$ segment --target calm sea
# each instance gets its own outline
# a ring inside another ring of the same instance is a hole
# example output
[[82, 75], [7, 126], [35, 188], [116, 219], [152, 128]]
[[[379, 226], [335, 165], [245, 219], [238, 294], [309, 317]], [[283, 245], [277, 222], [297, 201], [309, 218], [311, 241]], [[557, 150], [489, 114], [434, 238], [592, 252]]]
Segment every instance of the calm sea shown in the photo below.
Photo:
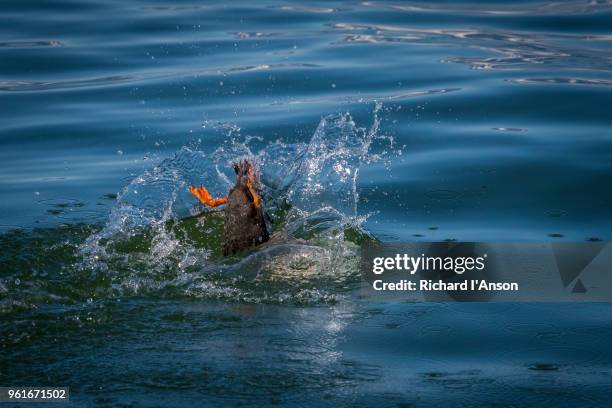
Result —
[[[108, 0], [40, 1], [3, 0], [0, 11], [0, 386], [70, 386], [70, 406], [134, 407], [233, 406], [595, 406], [608, 404], [612, 393], [612, 310], [608, 304], [419, 304], [366, 302], [359, 299], [358, 248], [363, 241], [471, 241], [558, 242], [608, 241], [612, 238], [612, 3], [608, 1], [426, 2], [229, 2]], [[222, 218], [218, 212], [204, 212], [186, 190], [190, 184], [204, 184], [216, 195], [224, 195], [233, 183], [231, 162], [248, 156], [257, 164], [275, 241], [270, 245], [230, 259], [220, 257]]]

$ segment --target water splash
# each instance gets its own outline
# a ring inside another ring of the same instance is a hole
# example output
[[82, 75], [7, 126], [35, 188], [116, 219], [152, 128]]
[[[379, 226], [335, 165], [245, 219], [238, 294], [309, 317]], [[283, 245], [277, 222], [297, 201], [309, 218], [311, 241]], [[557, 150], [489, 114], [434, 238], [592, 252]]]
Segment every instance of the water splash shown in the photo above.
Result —
[[[358, 281], [358, 244], [370, 235], [361, 227], [370, 214], [359, 214], [358, 176], [361, 166], [387, 158], [387, 147], [393, 146], [393, 138], [379, 133], [381, 104], [377, 103], [374, 108], [371, 127], [359, 127], [349, 113], [332, 114], [322, 118], [309, 143], [288, 144], [280, 140], [267, 143], [260, 137], [242, 134], [241, 129], [233, 124], [206, 121], [202, 126], [224, 134], [224, 142], [211, 152], [200, 151], [197, 143], [183, 147], [172, 156], [137, 177], [118, 194], [117, 202], [102, 230], [88, 237], [79, 249], [83, 259], [79, 268], [104, 277], [112, 294], [123, 295], [187, 296], [255, 302], [282, 302], [305, 303], [336, 301], [347, 286]], [[186, 190], [189, 185], [204, 185], [216, 196], [225, 195], [233, 184], [232, 162], [248, 156], [258, 169], [266, 208], [271, 218], [272, 238], [270, 242], [240, 257], [221, 258], [223, 218], [220, 211], [200, 207]]]

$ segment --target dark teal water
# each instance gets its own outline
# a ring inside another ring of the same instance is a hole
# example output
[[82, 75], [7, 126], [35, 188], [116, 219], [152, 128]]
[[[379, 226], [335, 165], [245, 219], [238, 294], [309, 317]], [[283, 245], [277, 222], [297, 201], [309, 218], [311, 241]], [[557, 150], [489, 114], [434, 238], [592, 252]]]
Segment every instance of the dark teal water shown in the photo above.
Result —
[[[612, 3], [605, 1], [459, 3], [345, 2], [262, 2], [252, 3], [100, 1], [4, 1], [0, 12], [0, 385], [71, 386], [71, 406], [449, 406], [605, 406], [610, 396], [612, 318], [608, 304], [409, 304], [365, 302], [359, 299], [358, 250], [362, 240], [566, 241], [609, 240], [612, 234]], [[204, 184], [217, 195], [225, 194], [232, 182], [230, 162], [247, 155], [257, 162], [275, 237], [271, 245], [229, 260], [220, 258], [222, 219], [215, 211], [193, 218], [201, 209], [187, 191], [189, 184]]]

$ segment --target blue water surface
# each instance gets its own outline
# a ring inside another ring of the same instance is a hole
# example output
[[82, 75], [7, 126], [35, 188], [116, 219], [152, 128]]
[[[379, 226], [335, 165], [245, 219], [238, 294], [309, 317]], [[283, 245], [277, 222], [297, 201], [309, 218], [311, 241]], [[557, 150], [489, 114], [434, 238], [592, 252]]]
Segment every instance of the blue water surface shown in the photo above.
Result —
[[[263, 285], [251, 283], [262, 269], [256, 253], [228, 272], [239, 284], [201, 278], [213, 266], [205, 260], [219, 243], [219, 223], [213, 220], [193, 242], [165, 233], [165, 226], [192, 214], [196, 204], [185, 191], [189, 183], [207, 183], [216, 195], [224, 194], [230, 161], [248, 154], [258, 158], [269, 198], [293, 206], [282, 229], [317, 244], [314, 258], [336, 251], [352, 227], [362, 236], [383, 241], [609, 241], [612, 235], [612, 3], [608, 1], [426, 2], [298, 2], [100, 1], [3, 1], [0, 10], [0, 348], [0, 385], [71, 386], [70, 406], [475, 406], [598, 406], [608, 404], [612, 382], [612, 321], [609, 304], [413, 304], [364, 302], [358, 296], [359, 271], [348, 260], [330, 257], [325, 276], [278, 283], [278, 268]], [[309, 249], [282, 244], [272, 255], [313, 260]], [[144, 233], [146, 245], [128, 241]], [[341, 252], [355, 250], [355, 240]]]

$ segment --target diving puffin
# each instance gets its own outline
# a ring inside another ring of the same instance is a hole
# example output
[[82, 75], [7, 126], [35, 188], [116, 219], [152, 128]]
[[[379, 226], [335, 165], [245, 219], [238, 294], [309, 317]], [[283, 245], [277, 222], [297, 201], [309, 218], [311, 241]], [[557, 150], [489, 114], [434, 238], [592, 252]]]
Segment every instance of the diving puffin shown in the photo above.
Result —
[[222, 205], [226, 205], [224, 217], [225, 221], [223, 235], [224, 240], [223, 251], [224, 256], [232, 255], [268, 241], [270, 237], [265, 222], [265, 215], [262, 206], [262, 201], [257, 192], [257, 177], [254, 165], [247, 159], [234, 163], [233, 167], [236, 175], [236, 183], [227, 196], [214, 199], [204, 186], [190, 186], [189, 190], [199, 201], [208, 206], [215, 207]]

